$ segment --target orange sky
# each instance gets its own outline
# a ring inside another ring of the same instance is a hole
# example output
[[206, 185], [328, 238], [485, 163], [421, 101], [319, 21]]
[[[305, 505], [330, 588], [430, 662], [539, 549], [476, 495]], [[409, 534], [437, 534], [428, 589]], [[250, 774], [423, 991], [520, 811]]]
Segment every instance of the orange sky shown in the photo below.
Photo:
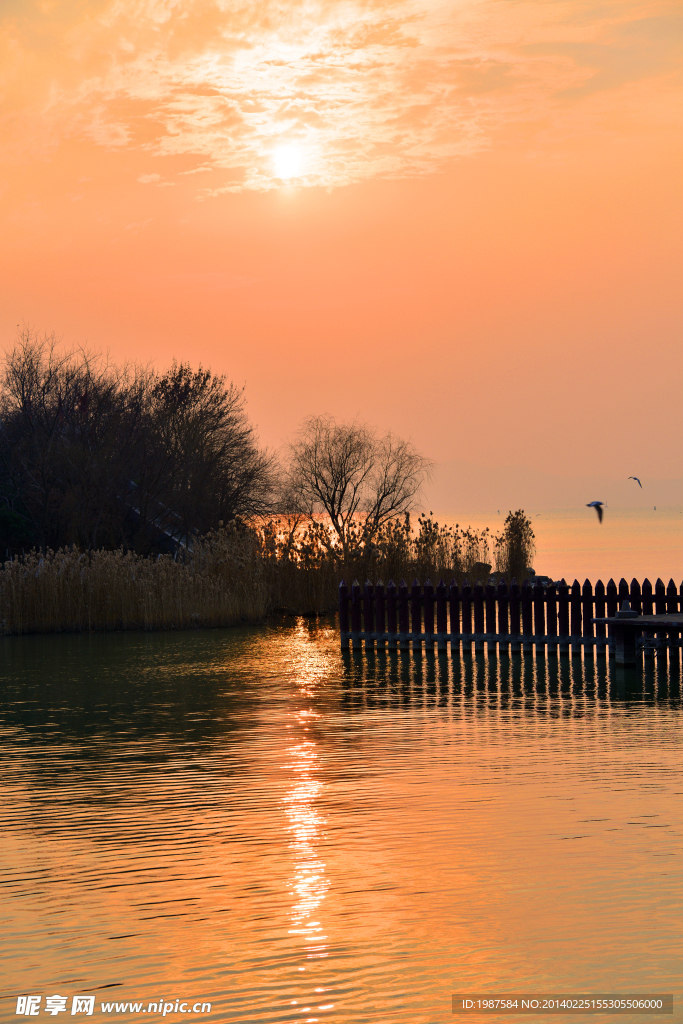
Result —
[[167, 365], [174, 356], [211, 366], [247, 387], [248, 408], [265, 444], [279, 446], [306, 414], [358, 415], [413, 439], [435, 461], [462, 460], [484, 467], [520, 464], [562, 474], [683, 476], [681, 400], [683, 13], [677, 1], [358, 0], [277, 2], [266, 0], [4, 0], [0, 12], [0, 237], [0, 344], [10, 344], [20, 323], [126, 358]]

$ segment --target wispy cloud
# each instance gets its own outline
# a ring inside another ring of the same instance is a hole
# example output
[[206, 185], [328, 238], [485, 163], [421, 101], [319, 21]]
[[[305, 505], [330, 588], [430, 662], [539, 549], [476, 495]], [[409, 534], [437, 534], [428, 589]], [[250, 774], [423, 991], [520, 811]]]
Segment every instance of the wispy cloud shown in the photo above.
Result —
[[[51, 145], [66, 135], [86, 138], [101, 148], [133, 147], [153, 157], [183, 157], [197, 162], [184, 172], [216, 170], [221, 183], [197, 182], [201, 192], [279, 187], [276, 149], [284, 145], [297, 147], [296, 184], [333, 187], [370, 178], [420, 175], [442, 170], [449, 162], [491, 146], [500, 131], [534, 123], [537, 134], [550, 125], [552, 136], [579, 131], [576, 109], [598, 122], [619, 102], [619, 90], [641, 82], [642, 88], [680, 89], [681, 11], [674, 2], [650, 3], [646, 7], [632, 0], [534, 2], [499, 0], [303, 0], [287, 4], [276, 0], [102, 0], [83, 15], [80, 3], [60, 5], [61, 14], [36, 34], [31, 4], [8, 12], [0, 25], [0, 58], [4, 55], [10, 107], [3, 115], [22, 130], [16, 114], [23, 104], [27, 132], [49, 120]], [[41, 53], [48, 55], [42, 88], [25, 91], [18, 83], [31, 67], [39, 68]], [[147, 172], [138, 181], [158, 181], [160, 176]]]

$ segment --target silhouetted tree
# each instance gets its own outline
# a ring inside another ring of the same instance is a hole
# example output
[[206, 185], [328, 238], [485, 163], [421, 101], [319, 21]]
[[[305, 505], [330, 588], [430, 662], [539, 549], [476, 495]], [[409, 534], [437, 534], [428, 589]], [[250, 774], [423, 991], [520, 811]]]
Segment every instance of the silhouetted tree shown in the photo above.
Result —
[[314, 520], [323, 513], [329, 520], [337, 542], [347, 557], [352, 536], [360, 529], [365, 539], [370, 540], [384, 524], [410, 510], [431, 467], [429, 460], [419, 454], [411, 443], [389, 434], [380, 437], [367, 425], [359, 422], [339, 423], [328, 415], [308, 418], [289, 447], [289, 466], [286, 474], [285, 489], [290, 506]]
[[[249, 518], [270, 510], [274, 471], [273, 458], [259, 448], [255, 432], [246, 415], [244, 393], [207, 369], [194, 370], [187, 364], [173, 362], [172, 368], [151, 382], [149, 408], [149, 445], [141, 475], [147, 482], [148, 496], [163, 504], [168, 511], [159, 513], [160, 519], [178, 523], [187, 539], [194, 533], [205, 533], [219, 523], [236, 517]], [[156, 458], [149, 465], [149, 457], [155, 450]], [[154, 474], [154, 485], [150, 485], [150, 473]]]
[[528, 568], [532, 567], [535, 550], [535, 537], [530, 519], [526, 515], [522, 509], [514, 513], [509, 512], [500, 535], [494, 539], [496, 570], [507, 577], [509, 582], [514, 577], [520, 584], [526, 577]]
[[272, 457], [261, 450], [245, 413], [243, 393], [209, 371], [176, 364], [162, 375], [137, 367], [116, 368], [89, 352], [62, 353], [53, 334], [41, 339], [27, 330], [6, 357], [0, 388], [0, 543], [15, 550], [30, 541], [44, 547], [75, 543], [84, 548], [131, 544], [141, 551], [169, 549], [236, 516], [247, 517], [268, 509], [273, 475]]
[[6, 358], [0, 399], [2, 471], [3, 477], [2, 500], [5, 508], [22, 517], [41, 546], [75, 542], [87, 547], [110, 539], [112, 516], [116, 519], [116, 501], [125, 476], [125, 448], [121, 443], [124, 382], [115, 370], [87, 353], [60, 353], [54, 335], [40, 339], [26, 330]]

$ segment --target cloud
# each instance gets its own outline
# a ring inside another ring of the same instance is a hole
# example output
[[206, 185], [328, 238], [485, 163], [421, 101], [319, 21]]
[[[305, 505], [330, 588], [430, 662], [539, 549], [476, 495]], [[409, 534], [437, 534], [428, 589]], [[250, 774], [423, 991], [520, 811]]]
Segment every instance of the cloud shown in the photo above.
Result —
[[[652, 0], [645, 17], [637, 0], [588, 5], [580, 0], [549, 4], [543, 0], [523, 0], [514, 4], [487, 0], [300, 0], [295, 4], [255, 0], [102, 0], [86, 15], [74, 0], [61, 5], [63, 22], [55, 21], [37, 38], [30, 16], [22, 19], [18, 9], [0, 25], [0, 57], [7, 56], [5, 78], [38, 66], [37, 49], [50, 37], [44, 95], [28, 96], [29, 125], [40, 121], [40, 107], [50, 115], [50, 138], [76, 136], [106, 148], [130, 147], [151, 158], [191, 158], [200, 164], [193, 172], [215, 168], [223, 172], [218, 190], [267, 189], [280, 186], [272, 155], [279, 145], [296, 146], [299, 156], [298, 185], [333, 187], [376, 177], [401, 177], [436, 173], [452, 162], [492, 146], [500, 132], [553, 123], [553, 145], [563, 124], [570, 135], [581, 119], [566, 112], [579, 104], [618, 105], [623, 87], [650, 89], [657, 77], [680, 90], [675, 58], [682, 20], [674, 2]], [[141, 183], [159, 182], [160, 174], [142, 174]]]

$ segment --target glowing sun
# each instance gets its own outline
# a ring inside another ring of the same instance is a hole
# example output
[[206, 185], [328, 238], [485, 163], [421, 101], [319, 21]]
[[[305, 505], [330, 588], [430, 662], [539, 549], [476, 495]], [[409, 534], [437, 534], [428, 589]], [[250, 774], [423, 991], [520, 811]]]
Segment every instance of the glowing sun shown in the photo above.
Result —
[[301, 153], [298, 147], [292, 144], [279, 146], [274, 153], [274, 163], [277, 176], [282, 179], [288, 179], [296, 176], [300, 173], [301, 161]]

